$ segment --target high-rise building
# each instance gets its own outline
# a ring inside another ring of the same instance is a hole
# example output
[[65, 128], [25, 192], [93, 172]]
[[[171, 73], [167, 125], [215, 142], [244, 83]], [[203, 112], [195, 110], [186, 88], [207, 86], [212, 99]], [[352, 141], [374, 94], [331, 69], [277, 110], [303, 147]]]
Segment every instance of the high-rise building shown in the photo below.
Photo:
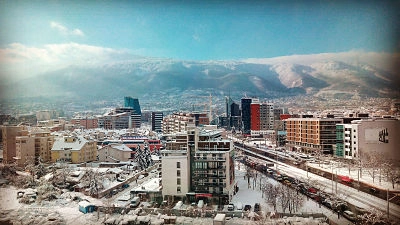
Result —
[[161, 132], [162, 132], [162, 126], [163, 116], [163, 112], [152, 112], [151, 117], [151, 121], [152, 131]]
[[132, 128], [140, 128], [141, 126], [141, 113], [142, 115], [141, 108], [139, 102], [140, 101], [136, 98], [128, 97], [124, 97], [124, 107], [127, 108], [131, 108], [134, 110], [131, 112], [132, 118]]
[[229, 203], [232, 198], [235, 188], [235, 182], [233, 145], [231, 140], [222, 138], [221, 131], [214, 129], [207, 130], [196, 127], [190, 127], [187, 131], [175, 134], [175, 140], [167, 143], [166, 150], [161, 150], [162, 156], [163, 194], [164, 198], [171, 196], [181, 198], [186, 197], [191, 202], [195, 202], [200, 199], [220, 205]]
[[225, 118], [221, 118], [221, 125], [229, 129], [233, 128], [236, 129], [241, 129], [241, 117], [239, 105], [233, 101], [230, 97], [226, 97], [226, 120]]
[[261, 102], [255, 100], [251, 104], [251, 135], [254, 136], [268, 134], [273, 134], [274, 132], [274, 104], [272, 103], [259, 103]]
[[247, 98], [247, 97], [241, 99], [241, 110], [242, 122], [242, 126], [241, 128], [243, 133], [246, 134], [250, 134], [251, 130], [251, 104], [253, 100], [252, 98]]

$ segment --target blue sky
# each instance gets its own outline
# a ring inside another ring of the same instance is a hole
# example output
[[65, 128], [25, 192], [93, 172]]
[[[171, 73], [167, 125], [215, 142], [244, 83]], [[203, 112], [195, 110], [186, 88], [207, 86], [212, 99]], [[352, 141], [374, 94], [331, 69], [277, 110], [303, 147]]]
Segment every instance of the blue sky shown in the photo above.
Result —
[[25, 46], [39, 48], [49, 44], [53, 45], [72, 43], [121, 50], [136, 55], [191, 60], [214, 60], [254, 58], [265, 58], [281, 56], [360, 50], [378, 52], [398, 52], [400, 47], [399, 36], [400, 20], [398, 4], [386, 1], [233, 1], [167, 1], [0, 1], [0, 49], [7, 49], [14, 43]]

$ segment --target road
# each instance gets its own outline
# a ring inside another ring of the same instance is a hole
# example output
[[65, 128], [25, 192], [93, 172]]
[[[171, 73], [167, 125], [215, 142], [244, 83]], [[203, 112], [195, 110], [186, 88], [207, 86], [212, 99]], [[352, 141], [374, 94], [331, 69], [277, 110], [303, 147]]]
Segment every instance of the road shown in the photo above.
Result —
[[[386, 214], [388, 202], [367, 193], [358, 191], [358, 190], [348, 186], [335, 182], [332, 186], [332, 180], [313, 174], [298, 168], [281, 162], [263, 155], [252, 153], [257, 155], [258, 157], [276, 164], [277, 170], [287, 174], [288, 175], [305, 181], [310, 179], [318, 182], [324, 187], [324, 191], [328, 193], [334, 193], [338, 196], [346, 196], [346, 201], [358, 207], [366, 209], [373, 208], [380, 210]], [[392, 203], [389, 203], [389, 216], [391, 220], [396, 221], [400, 221], [400, 206], [396, 205]], [[246, 152], [250, 151], [239, 146], [234, 147]]]

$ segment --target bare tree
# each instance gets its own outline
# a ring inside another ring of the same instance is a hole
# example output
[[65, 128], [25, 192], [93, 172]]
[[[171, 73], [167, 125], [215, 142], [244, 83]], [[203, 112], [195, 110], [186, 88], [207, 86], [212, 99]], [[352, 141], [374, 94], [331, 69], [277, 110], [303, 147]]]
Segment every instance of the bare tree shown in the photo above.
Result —
[[98, 194], [100, 190], [104, 188], [103, 186], [101, 177], [98, 171], [96, 170], [94, 171], [90, 169], [88, 170], [87, 170], [83, 179], [83, 184], [84, 182], [85, 186], [88, 186], [89, 195], [98, 197]]
[[272, 183], [268, 183], [264, 186], [264, 190], [263, 190], [265, 198], [266, 198], [265, 201], [269, 204], [273, 206], [275, 211], [276, 211], [277, 205], [277, 201], [279, 190], [278, 186], [276, 185], [270, 184]]
[[392, 163], [388, 162], [387, 162], [382, 165], [382, 168], [387, 181], [391, 183], [393, 189], [395, 188], [395, 184], [400, 178], [400, 168]]
[[365, 165], [368, 167], [368, 172], [372, 178], [374, 183], [376, 175], [377, 169], [380, 163], [379, 156], [376, 152], [372, 152], [368, 154], [367, 153]]
[[363, 214], [358, 216], [358, 224], [362, 225], [367, 224], [373, 225], [378, 224], [384, 224], [387, 222], [387, 218], [385, 214], [381, 211], [374, 208], [370, 208], [369, 211]]
[[72, 170], [66, 162], [60, 162], [60, 168], [53, 173], [53, 183], [56, 185], [60, 185], [65, 186], [67, 183], [67, 179], [71, 173], [72, 171]]

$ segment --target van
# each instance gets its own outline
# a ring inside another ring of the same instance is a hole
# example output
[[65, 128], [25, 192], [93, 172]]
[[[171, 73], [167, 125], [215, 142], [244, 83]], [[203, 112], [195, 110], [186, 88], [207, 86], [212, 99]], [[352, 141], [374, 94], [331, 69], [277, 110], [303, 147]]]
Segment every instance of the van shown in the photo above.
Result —
[[132, 208], [137, 207], [140, 203], [140, 198], [138, 197], [134, 197], [131, 201], [130, 207]]

